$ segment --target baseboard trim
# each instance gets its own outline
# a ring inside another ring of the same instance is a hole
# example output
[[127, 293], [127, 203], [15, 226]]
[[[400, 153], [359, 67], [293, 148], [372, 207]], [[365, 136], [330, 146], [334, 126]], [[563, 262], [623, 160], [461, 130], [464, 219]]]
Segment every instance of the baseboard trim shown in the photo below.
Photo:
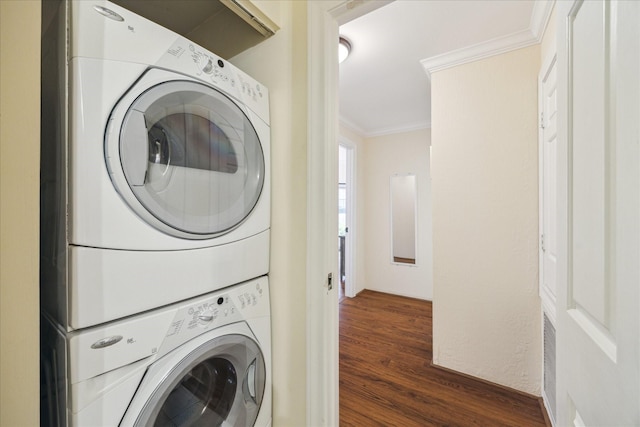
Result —
[[[470, 379], [478, 381], [487, 385], [496, 387], [501, 389], [507, 392], [516, 394], [532, 399], [541, 401], [542, 398], [523, 391], [500, 384], [462, 372], [456, 370], [441, 366], [436, 364], [431, 359], [430, 366], [436, 369], [451, 373]], [[544, 412], [546, 416], [546, 409]]]
[[538, 399], [542, 414], [543, 414], [544, 420], [547, 427], [553, 427], [550, 417], [547, 411], [546, 404], [545, 406], [543, 397], [539, 397]]
[[410, 299], [415, 300], [430, 302], [432, 303], [432, 300], [427, 298], [409, 295], [397, 293], [392, 293], [384, 291], [368, 288], [366, 288], [361, 290], [358, 294], [365, 291], [375, 293], [387, 295], [394, 297], [398, 297]]

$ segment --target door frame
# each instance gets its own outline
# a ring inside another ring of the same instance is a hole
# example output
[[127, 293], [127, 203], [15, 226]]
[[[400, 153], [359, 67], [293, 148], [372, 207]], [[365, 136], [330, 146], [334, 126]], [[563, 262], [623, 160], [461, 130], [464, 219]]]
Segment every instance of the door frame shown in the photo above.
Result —
[[346, 226], [348, 230], [345, 236], [345, 296], [351, 298], [356, 296], [356, 278], [357, 228], [357, 188], [356, 184], [357, 172], [357, 147], [352, 141], [340, 135], [339, 146], [345, 148], [346, 158]]
[[338, 404], [339, 400], [338, 365], [338, 307], [337, 288], [329, 286], [329, 274], [336, 278], [338, 256], [335, 242], [337, 226], [337, 190], [338, 100], [338, 51], [339, 26], [385, 5], [394, 0], [370, 1], [336, 0], [307, 2], [307, 55], [314, 60], [308, 62], [307, 106], [308, 110], [307, 149], [307, 270], [306, 280], [307, 336], [306, 350], [307, 368], [306, 411], [307, 425], [339, 425]]

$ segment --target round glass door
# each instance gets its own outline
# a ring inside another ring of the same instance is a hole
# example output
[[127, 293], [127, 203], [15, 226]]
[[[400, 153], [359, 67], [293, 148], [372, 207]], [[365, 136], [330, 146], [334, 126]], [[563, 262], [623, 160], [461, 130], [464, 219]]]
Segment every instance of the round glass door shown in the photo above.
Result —
[[265, 164], [259, 137], [245, 113], [225, 95], [210, 87], [199, 83], [186, 81], [171, 81], [150, 88], [137, 98], [124, 117], [120, 135], [120, 160], [127, 183], [142, 206], [156, 218], [172, 229], [204, 238], [230, 231], [248, 216], [258, 202], [264, 181]]
[[180, 426], [253, 426], [258, 415], [265, 387], [265, 366], [262, 354], [254, 341], [242, 335], [228, 335], [214, 340], [197, 349], [188, 357], [184, 359], [167, 375], [166, 379], [154, 392], [136, 422], [135, 426], [173, 427]]

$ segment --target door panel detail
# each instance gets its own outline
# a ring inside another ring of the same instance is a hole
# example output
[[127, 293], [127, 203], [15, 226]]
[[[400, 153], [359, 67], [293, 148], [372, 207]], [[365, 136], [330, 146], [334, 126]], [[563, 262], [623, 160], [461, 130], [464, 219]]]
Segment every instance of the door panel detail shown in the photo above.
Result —
[[611, 314], [615, 303], [614, 238], [612, 231], [615, 226], [612, 213], [615, 203], [615, 193], [612, 183], [612, 178], [615, 147], [615, 136], [611, 131], [611, 122], [615, 120], [610, 77], [610, 54], [609, 2], [584, 2], [575, 8], [569, 22], [569, 98], [570, 202], [571, 221], [570, 242], [570, 305], [583, 314], [581, 324], [594, 323], [593, 327], [586, 327], [585, 332], [590, 335], [596, 330], [604, 330], [614, 334]]

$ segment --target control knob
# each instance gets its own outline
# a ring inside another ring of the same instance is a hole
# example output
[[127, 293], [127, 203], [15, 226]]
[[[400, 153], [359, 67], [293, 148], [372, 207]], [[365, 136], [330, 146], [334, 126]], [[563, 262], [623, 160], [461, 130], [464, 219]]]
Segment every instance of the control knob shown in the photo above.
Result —
[[212, 309], [208, 308], [199, 313], [197, 317], [198, 319], [198, 323], [203, 326], [205, 326], [211, 323], [215, 318], [215, 313]]
[[206, 62], [203, 68], [202, 69], [203, 72], [210, 75], [213, 69], [213, 64], [210, 58], [206, 58]]

